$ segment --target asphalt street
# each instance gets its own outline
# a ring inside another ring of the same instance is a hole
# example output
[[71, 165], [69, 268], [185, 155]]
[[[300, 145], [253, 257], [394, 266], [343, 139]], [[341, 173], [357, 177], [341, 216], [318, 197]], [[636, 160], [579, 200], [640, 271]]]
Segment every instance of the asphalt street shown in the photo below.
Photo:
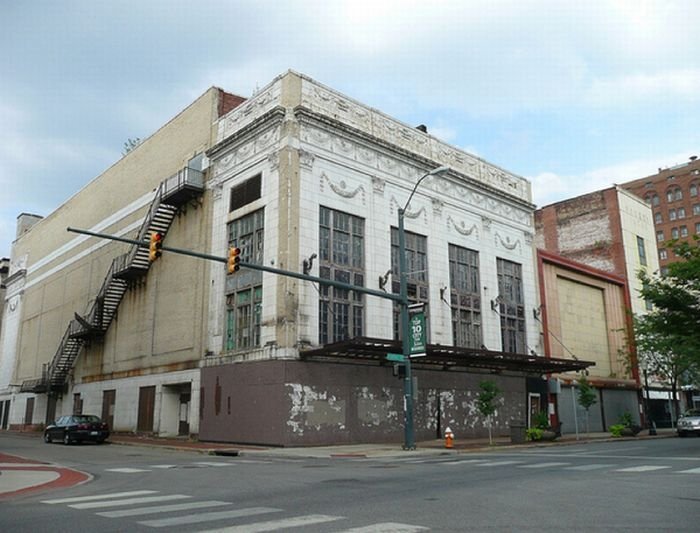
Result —
[[5, 531], [198, 531], [252, 532], [285, 530], [310, 532], [511, 531], [696, 531], [700, 513], [700, 439], [667, 439], [585, 443], [567, 446], [507, 449], [461, 453], [397, 454], [379, 457], [309, 457], [285, 454], [284, 450], [248, 451], [234, 457], [207, 456], [197, 453], [135, 446], [97, 445], [66, 446], [44, 444], [37, 439], [1, 435], [0, 450], [87, 472], [93, 479], [74, 487], [18, 497], [1, 503], [0, 530]]

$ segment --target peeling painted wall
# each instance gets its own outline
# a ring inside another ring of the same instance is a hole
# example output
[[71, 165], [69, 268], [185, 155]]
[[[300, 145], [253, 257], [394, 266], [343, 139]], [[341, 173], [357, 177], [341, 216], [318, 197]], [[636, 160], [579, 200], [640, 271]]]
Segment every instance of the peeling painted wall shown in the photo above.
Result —
[[[204, 440], [286, 446], [295, 446], [371, 442], [401, 442], [403, 438], [403, 381], [393, 377], [391, 367], [294, 361], [260, 361], [202, 368], [202, 403], [200, 427], [200, 438]], [[485, 379], [495, 380], [502, 392], [493, 427], [494, 435], [508, 435], [510, 422], [522, 423], [526, 418], [525, 378], [414, 369], [419, 384], [415, 400], [414, 421], [417, 441], [439, 438], [448, 425], [459, 438], [487, 436], [487, 427], [476, 406], [480, 382]], [[221, 406], [216, 410], [217, 379]]]

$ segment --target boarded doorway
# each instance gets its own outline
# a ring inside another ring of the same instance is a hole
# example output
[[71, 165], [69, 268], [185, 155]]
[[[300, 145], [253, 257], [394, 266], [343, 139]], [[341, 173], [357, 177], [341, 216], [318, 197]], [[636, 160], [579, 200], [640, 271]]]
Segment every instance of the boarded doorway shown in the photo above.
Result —
[[185, 436], [189, 435], [190, 428], [189, 421], [189, 414], [191, 395], [189, 392], [180, 394], [179, 415], [179, 419], [178, 436]]
[[155, 385], [146, 387], [140, 387], [139, 392], [138, 418], [137, 425], [137, 431], [150, 433], [153, 432], [156, 389]]
[[35, 398], [32, 397], [27, 399], [25, 410], [24, 425], [32, 425]]
[[107, 423], [110, 430], [114, 430], [114, 415], [116, 395], [116, 390], [104, 390], [103, 393], [102, 414], [101, 415], [103, 421]]

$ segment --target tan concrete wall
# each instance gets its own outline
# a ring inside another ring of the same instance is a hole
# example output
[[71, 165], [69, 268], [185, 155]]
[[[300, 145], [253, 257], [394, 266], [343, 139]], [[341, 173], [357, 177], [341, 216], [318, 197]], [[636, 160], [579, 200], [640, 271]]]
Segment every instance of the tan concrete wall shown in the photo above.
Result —
[[[77, 235], [66, 231], [68, 226], [134, 238], [159, 183], [185, 166], [190, 158], [210, 146], [217, 109], [219, 91], [212, 88], [136, 148], [95, 179], [15, 242], [15, 258], [25, 258], [27, 269], [24, 314], [20, 331], [20, 355], [16, 378], [21, 380], [39, 377], [42, 364], [51, 360], [74, 313], [85, 313], [102, 285], [113, 258], [127, 251], [131, 245]], [[115, 372], [149, 372], [149, 368], [162, 368], [199, 358], [202, 354], [201, 346], [202, 316], [207, 286], [204, 280], [204, 261], [166, 254], [151, 269], [144, 280], [128, 290], [103, 344], [93, 343], [81, 357], [76, 368], [76, 379], [98, 379]], [[165, 245], [202, 250], [207, 250], [209, 214], [205, 207], [193, 204], [177, 216], [166, 237]]]

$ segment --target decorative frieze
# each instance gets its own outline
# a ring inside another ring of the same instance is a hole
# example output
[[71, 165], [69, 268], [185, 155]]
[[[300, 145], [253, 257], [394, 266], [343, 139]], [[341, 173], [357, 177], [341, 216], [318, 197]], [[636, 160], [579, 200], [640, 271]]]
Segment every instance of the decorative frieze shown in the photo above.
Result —
[[472, 236], [478, 240], [479, 235], [477, 226], [474, 222], [470, 227], [463, 221], [458, 222], [453, 219], [451, 215], [447, 215], [447, 225], [448, 229], [452, 228], [460, 234], [464, 236]]
[[516, 250], [514, 249], [521, 247], [520, 239], [513, 240], [508, 236], [502, 237], [499, 232], [495, 232], [494, 238], [496, 246], [500, 246], [510, 251]]
[[320, 181], [320, 191], [324, 193], [326, 183], [334, 193], [343, 198], [352, 199], [361, 193], [361, 200], [363, 205], [365, 205], [365, 188], [361, 185], [352, 190], [348, 189], [347, 183], [343, 180], [337, 183], [332, 182], [325, 172], [321, 174]]
[[278, 80], [240, 105], [235, 108], [224, 117], [219, 123], [219, 128], [217, 138], [217, 142], [219, 142], [243, 128], [265, 113], [269, 111], [277, 105], [279, 101], [281, 93], [281, 82]]

